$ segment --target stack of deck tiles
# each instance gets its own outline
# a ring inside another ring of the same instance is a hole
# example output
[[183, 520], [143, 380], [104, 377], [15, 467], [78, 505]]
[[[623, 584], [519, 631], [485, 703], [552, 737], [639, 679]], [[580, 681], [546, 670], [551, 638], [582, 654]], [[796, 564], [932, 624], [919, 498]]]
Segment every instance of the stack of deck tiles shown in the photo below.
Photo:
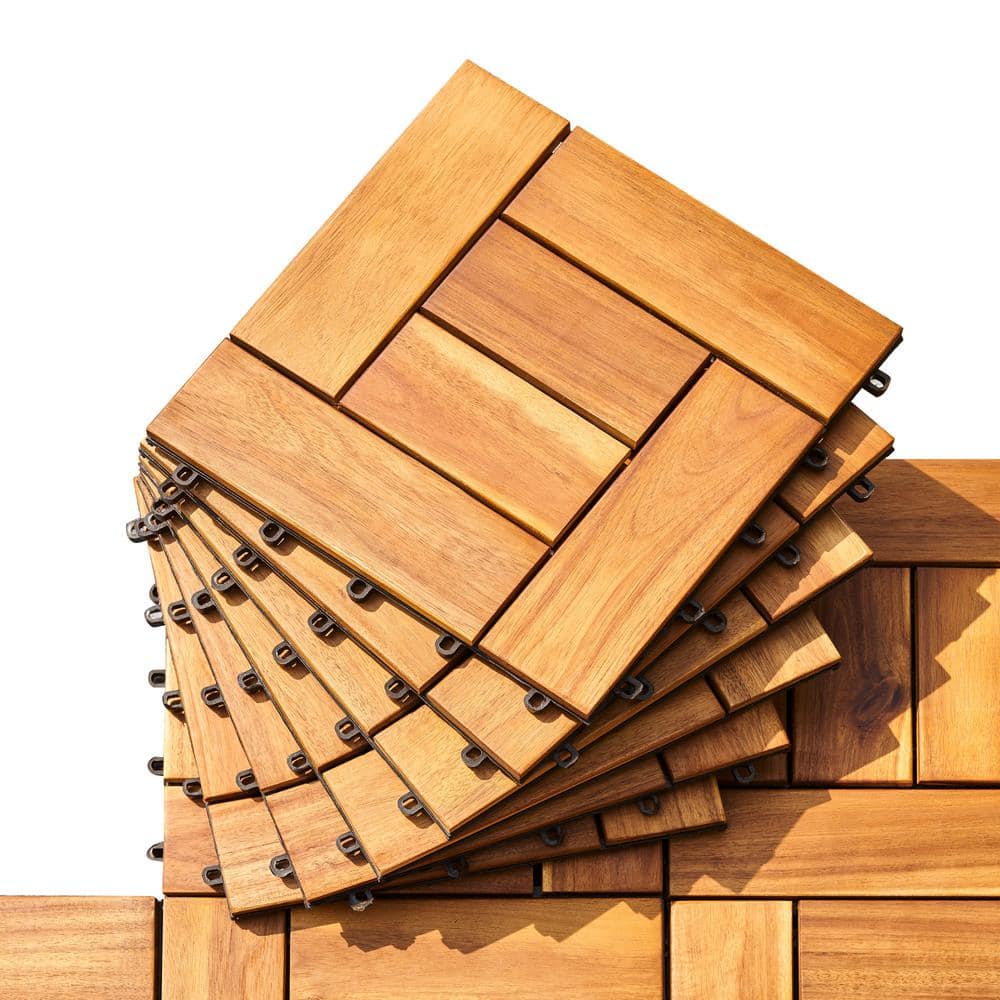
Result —
[[393, 890], [725, 824], [718, 774], [752, 782], [755, 760], [790, 749], [777, 695], [839, 662], [839, 655], [808, 602], [871, 558], [871, 550], [830, 505], [845, 492], [862, 503], [875, 488], [867, 473], [891, 450], [893, 439], [850, 401], [863, 387], [878, 396], [889, 384], [879, 365], [899, 341], [901, 328], [596, 139], [473, 65], [464, 64], [241, 321], [151, 422], [140, 448], [132, 540], [147, 544], [155, 583], [146, 620], [166, 628], [167, 659], [149, 681], [164, 688], [166, 748], [149, 766], [166, 781], [166, 835], [150, 854], [165, 861], [165, 893], [224, 892], [233, 915], [339, 897], [359, 909]]

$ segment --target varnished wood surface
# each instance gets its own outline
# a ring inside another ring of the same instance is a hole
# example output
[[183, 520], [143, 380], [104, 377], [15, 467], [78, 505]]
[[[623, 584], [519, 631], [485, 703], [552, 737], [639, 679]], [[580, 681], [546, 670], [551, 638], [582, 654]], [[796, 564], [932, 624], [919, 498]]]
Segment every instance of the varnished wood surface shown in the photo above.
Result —
[[917, 777], [919, 782], [1000, 782], [1000, 569], [958, 568], [919, 568], [915, 576], [917, 655]]
[[550, 545], [625, 460], [628, 448], [538, 389], [424, 317], [417, 314], [400, 330], [342, 399], [342, 408]]
[[542, 867], [542, 892], [587, 894], [592, 893], [631, 893], [659, 895], [663, 892], [663, 845], [659, 841], [545, 862]]
[[798, 913], [800, 1000], [840, 1000], [846, 996], [859, 1000], [996, 1000], [1000, 995], [1000, 905], [998, 901], [803, 901]]
[[901, 335], [898, 326], [584, 131], [576, 129], [508, 207], [506, 217], [648, 307], [827, 420], [855, 393], [864, 378]]
[[345, 985], [352, 1000], [399, 1000], [400, 996], [422, 1000], [445, 997], [486, 998], [588, 998], [592, 1000], [644, 1000], [662, 995], [661, 904], [658, 899], [544, 899], [530, 900], [448, 900], [447, 905], [416, 899], [387, 899], [361, 915], [342, 904], [330, 904], [292, 913], [290, 997], [294, 1000], [331, 1000], [345, 996]]
[[[534, 892], [534, 874], [532, 866], [527, 865], [498, 871], [488, 871], [464, 875], [460, 878], [402, 887], [391, 891], [402, 895], [417, 896], [421, 895], [464, 896], [531, 896]], [[386, 894], [384, 889], [379, 895]]]
[[164, 842], [162, 891], [166, 895], [223, 895], [222, 887], [209, 887], [202, 876], [204, 869], [218, 864], [206, 806], [203, 802], [191, 800], [179, 786], [165, 785], [164, 790]]
[[793, 1000], [793, 915], [791, 901], [683, 901], [673, 904], [670, 913], [670, 950], [671, 998], [678, 1000]]
[[637, 800], [620, 803], [602, 810], [599, 819], [606, 844], [612, 846], [650, 838], [661, 838], [677, 833], [721, 826], [726, 820], [717, 781], [713, 776], [681, 783], [657, 793], [655, 807], [650, 810], [651, 802], [645, 802], [646, 812], [640, 809]]
[[[183, 716], [170, 712], [164, 712], [164, 781], [168, 783], [179, 784], [188, 779], [196, 777], [198, 770], [189, 734]], [[164, 691], [178, 690], [177, 678], [169, 643], [164, 641], [164, 668], [165, 676]]]
[[539, 160], [566, 130], [566, 121], [473, 64], [465, 62], [243, 318], [231, 334], [327, 395], [335, 396], [432, 285], [460, 250], [483, 228]]
[[473, 640], [544, 553], [545, 545], [431, 470], [226, 340], [220, 344], [150, 425], [149, 435], [273, 518], [465, 640]]
[[285, 942], [286, 914], [279, 912], [247, 916], [238, 921], [232, 920], [223, 900], [166, 898], [163, 905], [162, 1000], [279, 1000], [283, 995], [286, 971]]
[[503, 222], [494, 224], [461, 260], [423, 306], [424, 310], [506, 365], [632, 447], [636, 445], [707, 360], [708, 351]]
[[153, 1000], [155, 994], [156, 904], [153, 898], [133, 897], [0, 896], [0, 992], [6, 1000], [105, 1000], [112, 996], [119, 1000]]
[[[724, 364], [715, 363], [708, 370], [512, 604], [482, 642], [485, 649], [523, 677], [586, 718], [734, 538], [820, 429], [813, 421]], [[730, 457], [724, 464], [717, 460], [721, 453]]]

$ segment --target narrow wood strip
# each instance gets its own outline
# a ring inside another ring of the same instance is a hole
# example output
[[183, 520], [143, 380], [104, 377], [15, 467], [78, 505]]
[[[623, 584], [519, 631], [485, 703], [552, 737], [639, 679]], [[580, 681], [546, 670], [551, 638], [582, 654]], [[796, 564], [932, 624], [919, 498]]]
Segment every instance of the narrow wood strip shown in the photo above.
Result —
[[222, 895], [222, 887], [211, 887], [204, 881], [203, 870], [218, 864], [206, 806], [189, 798], [178, 786], [164, 786], [164, 842], [162, 891], [166, 895], [192, 895], [205, 896]]
[[545, 862], [542, 868], [542, 892], [569, 893], [585, 895], [597, 893], [642, 893], [659, 896], [663, 890], [662, 845], [656, 841], [644, 844], [581, 855]]
[[[527, 865], [503, 870], [467, 874], [456, 880], [437, 881], [422, 885], [402, 886], [392, 891], [401, 895], [416, 896], [428, 895], [441, 896], [532, 896], [534, 891], [534, 874], [532, 866]], [[385, 890], [378, 895], [385, 896]]]
[[[726, 820], [717, 780], [709, 776], [676, 785], [658, 794], [655, 799], [647, 798], [620, 803], [602, 810], [599, 817], [606, 844], [612, 846], [654, 838], [661, 838], [682, 832], [690, 832], [722, 825]], [[639, 809], [640, 801], [644, 808]]]
[[[171, 784], [179, 784], [188, 779], [197, 777], [197, 765], [188, 731], [183, 716], [167, 711], [164, 715], [164, 782]], [[178, 690], [177, 678], [169, 643], [165, 641], [164, 672], [165, 676], [164, 691]]]

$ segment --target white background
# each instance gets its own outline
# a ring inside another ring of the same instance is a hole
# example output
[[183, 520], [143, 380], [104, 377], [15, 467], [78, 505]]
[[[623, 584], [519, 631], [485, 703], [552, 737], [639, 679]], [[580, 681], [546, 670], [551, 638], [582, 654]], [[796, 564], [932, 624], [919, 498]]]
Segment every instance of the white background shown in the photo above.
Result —
[[639, 160], [905, 326], [905, 340], [889, 365], [894, 380], [888, 396], [862, 405], [895, 434], [901, 457], [997, 457], [997, 430], [998, 110], [997, 8], [987, 3], [633, 4], [479, 4], [133, 3], [4, 4], [0, 32], [0, 263], [3, 367], [2, 712], [0, 716], [0, 893], [159, 893], [160, 868], [142, 855], [161, 835], [160, 785], [144, 766], [160, 746], [162, 710], [144, 675], [162, 662], [163, 634], [141, 621], [150, 574], [144, 550], [125, 541], [135, 446], [147, 423], [464, 58], [476, 62]]

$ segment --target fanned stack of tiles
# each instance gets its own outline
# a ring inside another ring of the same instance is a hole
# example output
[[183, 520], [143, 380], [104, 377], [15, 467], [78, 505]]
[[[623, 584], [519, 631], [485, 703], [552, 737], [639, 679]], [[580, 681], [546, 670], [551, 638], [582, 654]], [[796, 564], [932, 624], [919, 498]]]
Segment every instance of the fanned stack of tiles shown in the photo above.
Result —
[[131, 539], [147, 544], [155, 582], [147, 621], [166, 627], [166, 665], [149, 676], [166, 705], [166, 749], [149, 766], [166, 781], [165, 839], [149, 853], [164, 860], [166, 894], [224, 892], [233, 914], [344, 897], [356, 908], [404, 888], [725, 824], [718, 775], [754, 781], [754, 760], [789, 749], [780, 692], [837, 664], [839, 655], [808, 602], [867, 561], [872, 551], [830, 506], [843, 493], [863, 502], [875, 488], [867, 473], [891, 450], [892, 438], [850, 402], [862, 387], [879, 396], [889, 383], [879, 366], [899, 341], [901, 328], [588, 134], [471, 64], [464, 65], [154, 420], [141, 444]]

